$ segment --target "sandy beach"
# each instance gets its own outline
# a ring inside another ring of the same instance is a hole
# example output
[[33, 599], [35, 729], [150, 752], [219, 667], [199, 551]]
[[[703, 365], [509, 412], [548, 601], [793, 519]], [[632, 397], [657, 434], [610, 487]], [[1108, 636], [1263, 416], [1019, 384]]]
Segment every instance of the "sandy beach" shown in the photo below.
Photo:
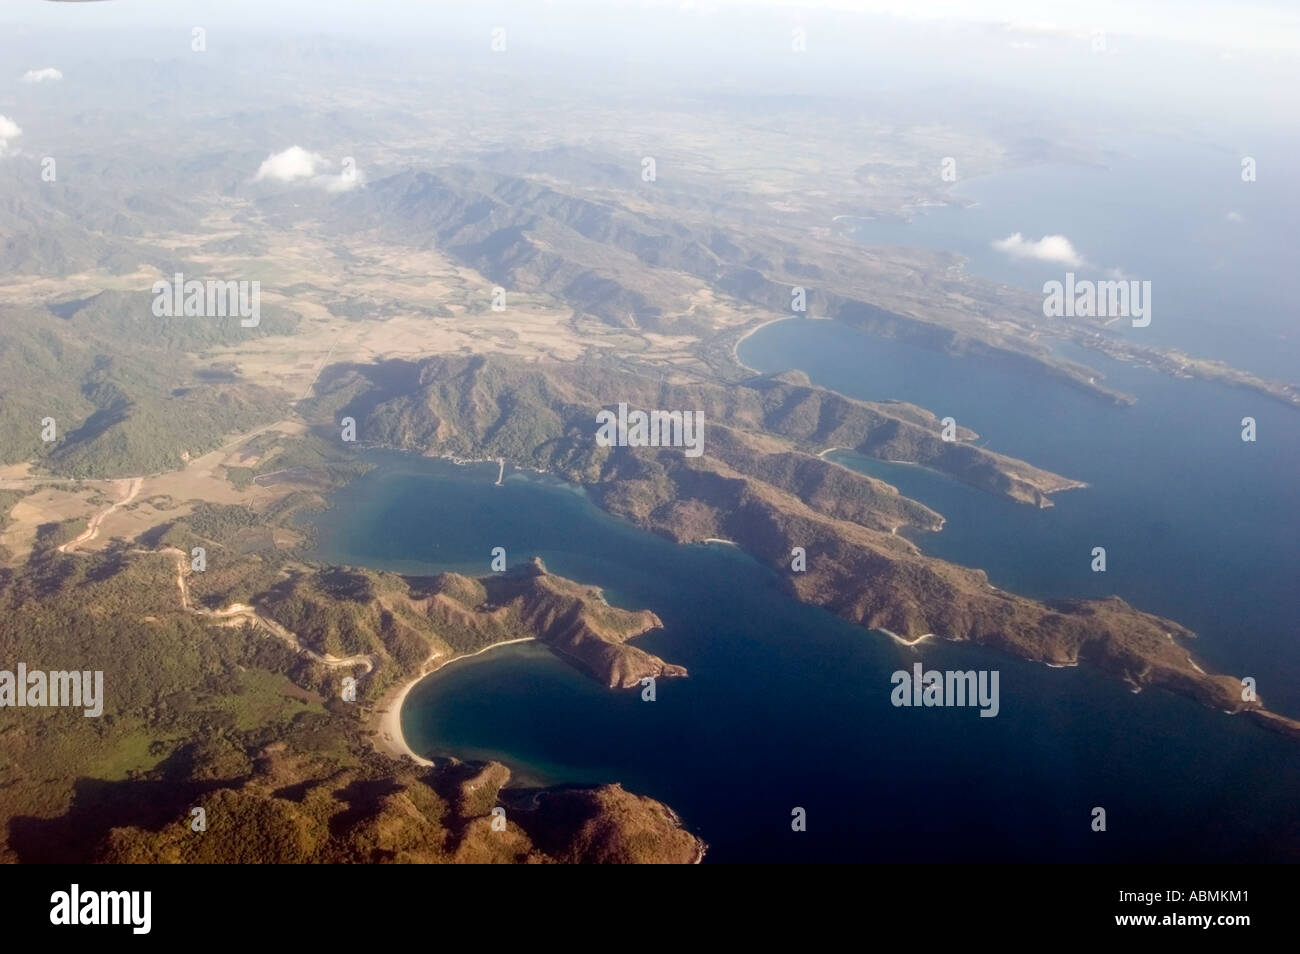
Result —
[[932, 638], [936, 638], [934, 633], [928, 633], [911, 640], [905, 638], [887, 629], [881, 628], [877, 628], [882, 632], [901, 645], [908, 646], [915, 646], [923, 642]]
[[374, 744], [377, 751], [394, 758], [399, 758], [404, 755], [409, 757], [417, 764], [427, 766], [434, 765], [431, 761], [420, 756], [410, 749], [401, 733], [400, 720], [401, 709], [407, 695], [426, 673], [422, 674], [390, 690], [381, 699], [372, 712], [371, 727], [374, 731]]
[[749, 337], [767, 326], [781, 321], [794, 320], [794, 316], [783, 316], [764, 321], [750, 328], [738, 337], [732, 348], [732, 355], [737, 364], [746, 369], [754, 373], [759, 373], [757, 369], [751, 368], [743, 363], [739, 358], [738, 351], [740, 344]]
[[377, 751], [394, 758], [408, 756], [418, 765], [432, 766], [433, 762], [415, 753], [408, 745], [401, 730], [401, 710], [407, 695], [425, 677], [455, 662], [473, 657], [503, 646], [532, 641], [536, 637], [524, 637], [491, 644], [473, 653], [454, 656], [444, 659], [435, 655], [426, 664], [418, 675], [389, 690], [379, 701], [371, 712], [370, 727], [374, 732], [374, 744]]

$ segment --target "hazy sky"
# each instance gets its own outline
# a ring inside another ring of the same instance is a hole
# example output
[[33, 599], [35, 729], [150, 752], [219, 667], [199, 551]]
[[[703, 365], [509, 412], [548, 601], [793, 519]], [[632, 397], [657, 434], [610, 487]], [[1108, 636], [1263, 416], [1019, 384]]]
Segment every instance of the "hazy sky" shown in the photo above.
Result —
[[663, 14], [728, 18], [755, 8], [806, 15], [832, 11], [915, 20], [947, 20], [984, 24], [1004, 24], [1027, 33], [1058, 31], [1087, 33], [1099, 29], [1119, 34], [1202, 44], [1219, 49], [1268, 50], [1300, 55], [1300, 5], [1292, 0], [1045, 0], [598, 0], [522, 0], [510, 4], [467, 0], [133, 0], [107, 0], [91, 3], [53, 2], [49, 0], [5, 0], [0, 21], [36, 24], [155, 24], [200, 18], [212, 22], [308, 24], [317, 29], [407, 27], [411, 24], [473, 14], [504, 16], [530, 10], [579, 15], [596, 10], [655, 11]]
[[[594, 78], [658, 73], [659, 82], [728, 84], [739, 92], [845, 94], [863, 90], [944, 89], [994, 95], [1009, 109], [1032, 106], [1101, 116], [1138, 112], [1189, 124], [1264, 126], [1284, 131], [1300, 125], [1300, 0], [743, 0], [107, 0], [82, 3], [45, 0], [2, 0], [0, 30], [29, 54], [61, 52], [46, 42], [75, 31], [94, 34], [117, 26], [120, 36], [151, 27], [176, 32], [163, 40], [126, 43], [134, 56], [186, 55], [191, 27], [206, 28], [211, 62], [240, 47], [237, 36], [334, 34], [344, 38], [389, 37], [443, 60], [488, 54], [489, 33], [498, 25], [509, 29], [511, 66], [544, 78], [562, 71]], [[791, 58], [791, 32], [807, 30], [807, 56]], [[75, 62], [34, 62], [22, 69], [62, 68], [72, 81]], [[104, 42], [104, 56], [114, 55], [115, 44]], [[1099, 34], [1105, 37], [1101, 54], [1094, 47]]]

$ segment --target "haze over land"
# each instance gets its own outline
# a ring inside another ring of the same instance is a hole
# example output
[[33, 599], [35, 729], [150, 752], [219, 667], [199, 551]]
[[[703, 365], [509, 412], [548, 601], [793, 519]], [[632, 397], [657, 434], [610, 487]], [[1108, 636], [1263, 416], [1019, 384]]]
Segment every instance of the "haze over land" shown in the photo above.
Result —
[[[1063, 7], [1057, 23], [1025, 22], [1018, 4], [773, 8], [556, 4], [447, 11], [413, 3], [249, 5], [121, 2], [6, 11], [0, 55], [0, 201], [0, 646], [14, 663], [105, 671], [109, 717], [93, 723], [60, 711], [0, 710], [7, 860], [695, 861], [705, 843], [670, 807], [617, 786], [521, 793], [502, 764], [407, 759], [396, 712], [407, 687], [437, 665], [506, 641], [535, 638], [615, 692], [687, 671], [628, 642], [661, 624], [653, 606], [610, 607], [590, 581], [563, 579], [515, 552], [501, 576], [485, 539], [480, 572], [423, 576], [320, 564], [306, 517], [371, 465], [357, 449], [389, 449], [545, 471], [582, 487], [604, 511], [680, 543], [729, 540], [775, 573], [783, 593], [910, 644], [932, 635], [1055, 666], [1089, 665], [1135, 688], [1163, 688], [1295, 737], [1300, 723], [1197, 658], [1188, 627], [1116, 598], [1043, 602], [992, 587], [982, 570], [930, 557], [906, 534], [941, 533], [946, 515], [826, 456], [831, 449], [927, 467], [995, 498], [1043, 510], [1087, 483], [989, 448], [957, 409], [844, 397], [798, 371], [760, 376], [738, 360], [737, 342], [777, 319], [834, 319], [859, 332], [1000, 369], [1010, 379], [1055, 382], [1106, 406], [1135, 403], [1100, 370], [1111, 358], [1215, 386], [1300, 421], [1300, 384], [1196, 350], [1203, 336], [1152, 336], [1128, 316], [1047, 317], [1034, 282], [1000, 284], [971, 273], [955, 250], [859, 242], [854, 222], [899, 222], [966, 202], [953, 189], [976, 177], [1121, 161], [1137, 133], [1221, 154], [1227, 204], [1203, 229], [1224, 231], [1300, 205], [1289, 169], [1295, 120], [1296, 22], [1284, 7], [1265, 8], [1252, 29], [1223, 30], [1224, 8], [1201, 4], [1168, 31], [1161, 6]], [[600, 447], [595, 414], [619, 405], [701, 411], [707, 424], [699, 460], [673, 447]], [[1014, 264], [1141, 279], [1075, 234], [1015, 230], [987, 241]], [[155, 283], [187, 280], [258, 283], [259, 315], [159, 315]], [[1222, 326], [1285, 354], [1296, 348], [1293, 314], [1224, 315]], [[242, 819], [240, 840], [188, 839], [185, 812], [198, 796]], [[1157, 287], [1152, 321], [1178, 328]], [[1279, 242], [1278, 262], [1295, 262], [1294, 243]]]

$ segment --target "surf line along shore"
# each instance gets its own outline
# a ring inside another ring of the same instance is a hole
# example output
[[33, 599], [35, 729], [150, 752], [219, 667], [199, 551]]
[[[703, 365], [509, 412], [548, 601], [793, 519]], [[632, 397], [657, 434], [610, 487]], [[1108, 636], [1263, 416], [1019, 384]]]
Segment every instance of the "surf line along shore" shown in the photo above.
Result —
[[492, 643], [472, 653], [457, 655], [445, 658], [436, 653], [430, 656], [417, 675], [389, 689], [376, 704], [370, 716], [369, 725], [376, 751], [394, 758], [406, 756], [419, 765], [432, 766], [432, 761], [415, 753], [406, 741], [401, 729], [401, 711], [407, 695], [420, 682], [427, 677], [458, 661], [471, 658], [504, 646], [526, 642], [535, 641], [536, 637], [529, 636]]

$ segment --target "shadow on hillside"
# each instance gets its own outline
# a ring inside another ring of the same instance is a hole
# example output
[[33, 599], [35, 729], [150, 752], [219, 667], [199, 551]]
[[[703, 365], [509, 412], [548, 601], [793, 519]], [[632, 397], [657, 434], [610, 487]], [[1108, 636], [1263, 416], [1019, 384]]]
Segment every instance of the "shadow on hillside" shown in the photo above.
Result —
[[108, 781], [83, 777], [74, 781], [72, 806], [62, 815], [54, 817], [17, 816], [10, 820], [8, 842], [22, 863], [57, 864], [94, 862], [96, 847], [112, 828], [133, 826], [159, 832], [167, 824], [181, 824], [189, 809], [206, 793], [217, 789], [242, 787], [244, 779], [195, 780], [170, 778], [143, 780]]
[[[354, 395], [338, 413], [339, 417], [350, 416], [361, 422], [380, 404], [418, 391], [421, 381], [421, 363], [400, 359], [393, 359], [371, 364], [343, 363], [332, 364], [321, 373], [312, 393], [318, 398], [327, 396], [337, 389], [342, 389], [363, 380], [366, 388]], [[338, 439], [335, 431], [331, 437]]]
[[337, 836], [346, 835], [356, 824], [375, 815], [385, 797], [405, 791], [406, 786], [392, 777], [354, 781], [332, 793], [336, 800], [347, 804], [348, 808], [331, 816], [328, 823], [331, 834]]

